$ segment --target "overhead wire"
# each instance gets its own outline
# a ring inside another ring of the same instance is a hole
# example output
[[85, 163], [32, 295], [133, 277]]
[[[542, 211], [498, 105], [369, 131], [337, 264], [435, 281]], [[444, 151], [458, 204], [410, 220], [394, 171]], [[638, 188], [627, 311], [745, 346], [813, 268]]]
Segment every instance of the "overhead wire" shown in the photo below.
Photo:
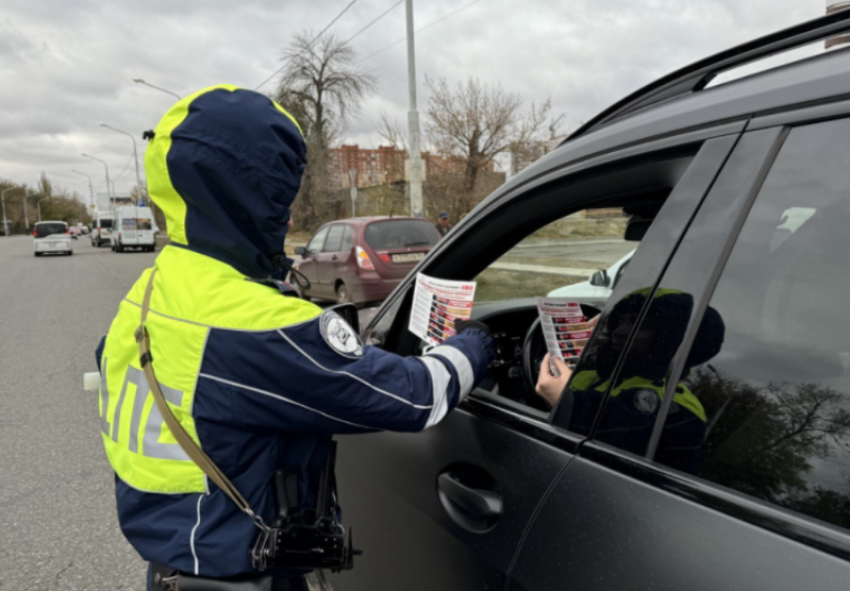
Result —
[[[447, 14], [440, 18], [426, 25], [415, 31], [416, 35], [439, 23], [467, 9], [481, 1], [482, 0], [473, 0], [473, 1], [452, 12]], [[365, 57], [357, 62], [359, 64], [405, 41], [408, 38], [405, 36], [385, 47]]]
[[394, 9], [406, 0], [399, 0], [379, 16], [368, 24], [355, 34], [349, 38], [345, 41], [346, 44], [350, 42], [367, 30], [372, 26], [379, 21], [388, 14]]
[[[348, 5], [327, 24], [309, 43], [307, 47], [312, 49], [312, 46], [328, 29], [352, 7], [358, 0], [352, 0]], [[263, 81], [263, 82], [253, 89], [256, 91], [263, 87], [266, 84], [283, 71], [294, 56], [291, 56], [284, 59], [284, 64]]]

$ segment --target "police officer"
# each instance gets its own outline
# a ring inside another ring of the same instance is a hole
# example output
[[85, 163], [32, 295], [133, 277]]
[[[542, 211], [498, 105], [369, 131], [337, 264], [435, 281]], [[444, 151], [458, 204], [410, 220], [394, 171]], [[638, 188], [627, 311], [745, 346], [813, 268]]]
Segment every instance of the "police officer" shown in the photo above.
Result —
[[[188, 588], [193, 577], [222, 580], [257, 576], [249, 556], [258, 528], [189, 456], [166, 425], [142, 371], [136, 333], [150, 282], [149, 306], [145, 324], [157, 384], [179, 424], [228, 478], [258, 516], [268, 524], [276, 514], [272, 480], [277, 469], [296, 471], [298, 505], [315, 506], [318, 485], [333, 435], [386, 430], [416, 432], [439, 423], [485, 375], [492, 349], [485, 326], [473, 323], [422, 357], [403, 357], [366, 345], [341, 317], [296, 297], [286, 297], [287, 286], [278, 281], [288, 269], [282, 246], [306, 161], [306, 146], [297, 121], [265, 95], [228, 85], [207, 88], [177, 102], [154, 130], [144, 160], [151, 197], [166, 217], [170, 242], [125, 296], [98, 353], [101, 376], [100, 409], [102, 438], [114, 472], [118, 515], [123, 534], [150, 566], [149, 588], [176, 588], [180, 576]], [[278, 579], [276, 588], [301, 589], [300, 578]]]

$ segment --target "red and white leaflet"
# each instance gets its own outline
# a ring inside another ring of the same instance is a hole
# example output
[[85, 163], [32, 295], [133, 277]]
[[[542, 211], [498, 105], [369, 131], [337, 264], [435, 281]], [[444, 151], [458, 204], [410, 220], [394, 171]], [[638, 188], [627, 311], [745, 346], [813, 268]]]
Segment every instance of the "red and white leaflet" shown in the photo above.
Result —
[[413, 305], [408, 330], [431, 345], [438, 345], [455, 333], [454, 321], [462, 319], [469, 319], [471, 315], [476, 283], [460, 281], [438, 279], [417, 273]]
[[[589, 337], [592, 332], [586, 324], [588, 319], [584, 315], [578, 302], [562, 298], [549, 298], [537, 297], [537, 304], [541, 323], [541, 327], [550, 357], [559, 357], [568, 364], [577, 362]], [[550, 369], [555, 376], [560, 375], [554, 363], [550, 363]]]

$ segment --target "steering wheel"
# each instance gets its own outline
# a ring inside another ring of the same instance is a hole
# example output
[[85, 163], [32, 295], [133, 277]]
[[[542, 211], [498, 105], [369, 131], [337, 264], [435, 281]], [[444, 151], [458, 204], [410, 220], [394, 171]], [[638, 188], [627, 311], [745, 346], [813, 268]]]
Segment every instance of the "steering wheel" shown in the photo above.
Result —
[[[540, 368], [543, 360], [547, 351], [547, 347], [541, 326], [539, 315], [531, 325], [528, 330], [524, 339], [522, 351], [522, 360], [526, 384], [530, 392], [534, 392], [539, 378]], [[599, 314], [600, 310], [593, 306], [587, 304], [581, 303], [582, 312], [585, 317], [589, 319]]]

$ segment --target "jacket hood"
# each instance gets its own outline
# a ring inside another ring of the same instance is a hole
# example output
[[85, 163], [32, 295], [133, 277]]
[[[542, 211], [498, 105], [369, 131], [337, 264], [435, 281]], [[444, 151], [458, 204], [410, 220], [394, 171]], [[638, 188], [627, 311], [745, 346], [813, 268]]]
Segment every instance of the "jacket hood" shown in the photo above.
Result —
[[300, 187], [307, 149], [298, 122], [279, 105], [265, 95], [230, 85], [220, 85], [204, 89], [179, 101], [165, 115], [156, 128], [145, 154], [145, 166], [151, 198], [166, 216], [168, 234], [172, 243], [223, 261], [250, 277], [266, 277], [279, 271], [291, 205]]

